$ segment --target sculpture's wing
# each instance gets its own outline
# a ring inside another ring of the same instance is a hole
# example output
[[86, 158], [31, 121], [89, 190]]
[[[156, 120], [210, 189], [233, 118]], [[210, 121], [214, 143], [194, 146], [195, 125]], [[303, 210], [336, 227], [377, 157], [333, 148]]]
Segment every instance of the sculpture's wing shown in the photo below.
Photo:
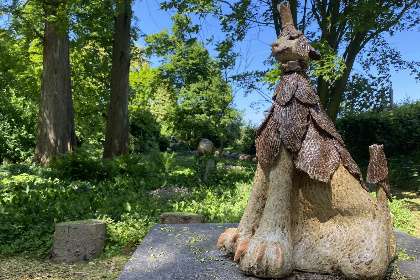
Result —
[[295, 73], [286, 73], [282, 78], [279, 83], [276, 87], [274, 92], [273, 99], [280, 105], [286, 105], [286, 103], [290, 101], [296, 91], [298, 84], [298, 79], [296, 76], [299, 74]]
[[332, 138], [328, 137], [328, 135], [321, 135], [315, 128], [312, 122], [309, 122], [309, 126], [304, 140], [303, 141], [302, 146], [295, 161], [295, 167], [305, 172], [313, 179], [324, 182], [330, 182], [332, 174], [336, 171], [340, 164], [340, 155], [335, 146], [334, 142], [337, 142]]
[[319, 104], [318, 104], [313, 107], [311, 107], [310, 112], [311, 116], [315, 122], [317, 126], [318, 126], [334, 138], [341, 144], [344, 145], [344, 142], [341, 136], [338, 132], [330, 118], [328, 116], [322, 108], [323, 107]]
[[305, 104], [315, 105], [319, 103], [320, 103], [320, 101], [319, 97], [316, 92], [316, 90], [310, 81], [306, 74], [303, 73], [298, 76], [297, 83], [297, 87], [294, 96], [300, 101]]
[[350, 154], [345, 147], [341, 144], [337, 142], [336, 141], [335, 145], [340, 154], [341, 160], [344, 166], [349, 172], [351, 174], [358, 180], [363, 188], [367, 191], [369, 191], [364, 182], [362, 174], [358, 166], [354, 160], [352, 158]]
[[307, 129], [308, 122], [307, 121], [309, 113], [309, 109], [305, 105], [301, 103], [296, 99], [292, 98], [290, 102], [285, 106], [278, 106], [274, 111], [273, 117], [275, 122], [279, 128], [280, 132], [281, 138], [287, 149], [292, 152], [298, 152], [301, 147], [302, 140]]
[[257, 136], [255, 141], [256, 145], [258, 161], [262, 167], [264, 167], [273, 162], [280, 150], [281, 140], [280, 130], [274, 120], [273, 115], [275, 110], [275, 106], [278, 106], [275, 102], [267, 114], [263, 122], [259, 128], [257, 132]]

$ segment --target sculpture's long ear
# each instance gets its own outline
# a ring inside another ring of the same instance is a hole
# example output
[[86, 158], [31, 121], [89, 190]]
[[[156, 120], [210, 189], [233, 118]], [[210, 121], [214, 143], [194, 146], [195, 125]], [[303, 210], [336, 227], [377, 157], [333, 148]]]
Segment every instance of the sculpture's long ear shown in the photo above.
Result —
[[310, 46], [309, 55], [309, 57], [313, 60], [320, 60], [322, 58], [321, 54], [316, 51], [312, 46]]

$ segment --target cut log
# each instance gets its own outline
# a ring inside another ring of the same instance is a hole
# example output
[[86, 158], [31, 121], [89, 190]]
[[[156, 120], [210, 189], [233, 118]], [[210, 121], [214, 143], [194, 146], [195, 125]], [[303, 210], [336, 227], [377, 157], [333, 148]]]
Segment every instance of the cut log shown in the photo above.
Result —
[[90, 259], [98, 258], [104, 247], [104, 243], [106, 234], [106, 222], [101, 220], [91, 219], [86, 220], [72, 221], [67, 222], [57, 223], [55, 227], [54, 238], [51, 257], [53, 262], [66, 262], [71, 263], [89, 260]]

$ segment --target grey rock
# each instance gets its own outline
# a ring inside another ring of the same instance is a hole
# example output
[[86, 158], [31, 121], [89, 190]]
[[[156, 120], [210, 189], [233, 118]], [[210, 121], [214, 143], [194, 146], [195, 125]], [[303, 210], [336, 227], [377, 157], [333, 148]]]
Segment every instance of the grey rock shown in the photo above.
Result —
[[206, 139], [204, 139], [200, 141], [197, 149], [200, 155], [206, 155], [206, 156], [214, 154], [213, 153], [214, 146], [213, 144], [210, 140]]

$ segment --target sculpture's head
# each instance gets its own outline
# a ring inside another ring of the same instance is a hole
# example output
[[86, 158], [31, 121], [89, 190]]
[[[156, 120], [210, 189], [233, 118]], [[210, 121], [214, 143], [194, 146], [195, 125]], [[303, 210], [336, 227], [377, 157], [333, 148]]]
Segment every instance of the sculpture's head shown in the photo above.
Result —
[[282, 32], [279, 36], [277, 40], [271, 45], [273, 55], [278, 61], [282, 63], [286, 63], [290, 61], [308, 61], [310, 57], [312, 59], [317, 60], [321, 59], [321, 55], [315, 51], [315, 50], [308, 42], [306, 38], [301, 31], [297, 30], [294, 26], [291, 12], [289, 3], [288, 1], [286, 6], [282, 3], [277, 7], [281, 17], [282, 23]]

